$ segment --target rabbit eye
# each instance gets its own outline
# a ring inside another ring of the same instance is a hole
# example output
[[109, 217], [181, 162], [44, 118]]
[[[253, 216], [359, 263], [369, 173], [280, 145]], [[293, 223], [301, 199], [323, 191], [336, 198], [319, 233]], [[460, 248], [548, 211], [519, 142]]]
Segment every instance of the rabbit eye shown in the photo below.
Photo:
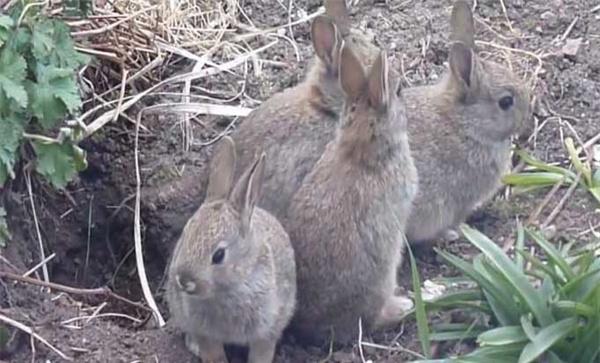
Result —
[[501, 109], [505, 111], [512, 107], [514, 103], [514, 100], [512, 96], [504, 96], [499, 100], [498, 104]]
[[220, 264], [223, 262], [225, 255], [225, 249], [221, 248], [219, 248], [213, 253], [212, 258], [212, 264]]

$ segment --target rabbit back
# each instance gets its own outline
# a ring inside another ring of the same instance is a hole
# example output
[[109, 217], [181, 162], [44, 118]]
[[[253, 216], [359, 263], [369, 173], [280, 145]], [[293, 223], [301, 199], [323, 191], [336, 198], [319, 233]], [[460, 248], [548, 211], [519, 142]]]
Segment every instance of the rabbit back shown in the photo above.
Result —
[[269, 155], [269, 162], [265, 167], [263, 195], [259, 205], [279, 218], [283, 217], [293, 194], [321, 155], [327, 143], [333, 136], [338, 122], [336, 113], [322, 107], [315, 101], [319, 96], [314, 94], [317, 90], [304, 83], [270, 98], [248, 116], [234, 133], [240, 166], [248, 165], [263, 151]]

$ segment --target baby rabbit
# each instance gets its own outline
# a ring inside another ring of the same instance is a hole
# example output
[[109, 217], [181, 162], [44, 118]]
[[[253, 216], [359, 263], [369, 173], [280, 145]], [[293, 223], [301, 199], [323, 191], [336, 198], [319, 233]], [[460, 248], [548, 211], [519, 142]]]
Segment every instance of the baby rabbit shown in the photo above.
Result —
[[259, 205], [281, 220], [294, 193], [299, 187], [303, 179], [313, 167], [321, 155], [326, 145], [333, 137], [336, 128], [344, 97], [338, 78], [339, 52], [343, 41], [352, 45], [353, 49], [361, 59], [372, 62], [379, 51], [363, 35], [349, 27], [349, 16], [344, 0], [325, 0], [326, 16], [319, 16], [312, 22], [311, 31], [312, 41], [316, 56], [304, 81], [296, 86], [274, 95], [251, 113], [233, 134], [237, 147], [240, 163], [244, 167], [252, 163], [258, 153], [265, 150], [269, 156], [269, 163], [265, 167], [264, 182], [263, 186], [265, 193]]
[[167, 301], [175, 324], [184, 331], [187, 348], [201, 358], [203, 363], [226, 362], [223, 343], [249, 344], [249, 363], [267, 363], [272, 361], [277, 341], [293, 314], [295, 306], [296, 280], [294, 253], [287, 234], [278, 221], [267, 212], [256, 206], [259, 197], [265, 165], [264, 153], [246, 170], [233, 187], [236, 154], [233, 139], [225, 137], [212, 161], [206, 200], [188, 222], [176, 247], [168, 272]]
[[406, 310], [413, 306], [408, 298], [393, 295], [397, 286], [396, 269], [401, 262], [402, 252], [398, 247], [403, 239], [404, 228], [418, 184], [417, 175], [410, 153], [404, 108], [396, 93], [396, 79], [390, 79], [387, 59], [384, 52], [380, 52], [367, 76], [360, 61], [349, 46], [344, 45], [341, 51], [339, 72], [341, 85], [346, 97], [340, 128], [313, 169], [306, 177], [291, 202], [286, 226], [296, 253], [298, 284], [298, 309], [291, 326], [292, 333], [309, 343], [326, 342], [332, 329], [335, 342], [346, 343], [357, 334], [359, 317], [365, 329], [374, 329], [398, 322]]
[[524, 123], [529, 115], [529, 96], [525, 87], [510, 70], [496, 63], [479, 58], [475, 51], [473, 14], [467, 1], [457, 0], [453, 7], [451, 19], [451, 46], [449, 56], [449, 71], [437, 85], [403, 89], [402, 94], [406, 101], [409, 137], [413, 156], [419, 173], [419, 191], [407, 227], [407, 237], [411, 243], [418, 243], [452, 235], [447, 231], [465, 220], [474, 209], [491, 198], [499, 188], [501, 176], [509, 168], [511, 143], [510, 138]]

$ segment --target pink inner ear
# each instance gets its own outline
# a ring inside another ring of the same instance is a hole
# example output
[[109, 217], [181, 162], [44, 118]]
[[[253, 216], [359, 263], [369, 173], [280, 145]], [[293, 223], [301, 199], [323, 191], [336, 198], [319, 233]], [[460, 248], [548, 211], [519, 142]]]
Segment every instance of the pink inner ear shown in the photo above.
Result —
[[389, 85], [388, 74], [388, 67], [386, 55], [383, 51], [377, 59], [372, 67], [369, 82], [369, 94], [371, 105], [376, 108], [387, 106]]
[[313, 24], [312, 34], [315, 51], [318, 57], [325, 62], [330, 65], [333, 63], [333, 54], [336, 42], [335, 28], [333, 24], [323, 18], [316, 18]]
[[450, 60], [450, 64], [452, 71], [455, 75], [455, 76], [464, 81], [467, 86], [471, 88], [471, 79], [473, 64], [473, 52], [462, 43], [458, 42], [452, 45]]
[[356, 56], [349, 47], [343, 46], [341, 54], [340, 67], [340, 81], [343, 89], [347, 96], [353, 99], [358, 98], [362, 92], [366, 91], [365, 87], [368, 87], [367, 80], [362, 65]]

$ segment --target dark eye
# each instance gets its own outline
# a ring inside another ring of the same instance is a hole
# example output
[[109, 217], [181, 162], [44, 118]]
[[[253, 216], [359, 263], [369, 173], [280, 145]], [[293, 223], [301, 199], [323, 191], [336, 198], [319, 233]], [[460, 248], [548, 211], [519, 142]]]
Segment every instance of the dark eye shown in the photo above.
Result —
[[223, 262], [225, 255], [225, 249], [221, 248], [219, 248], [213, 253], [212, 258], [212, 264], [220, 264]]
[[498, 103], [500, 108], [505, 111], [512, 107], [514, 103], [514, 100], [512, 96], [505, 96], [501, 98]]

